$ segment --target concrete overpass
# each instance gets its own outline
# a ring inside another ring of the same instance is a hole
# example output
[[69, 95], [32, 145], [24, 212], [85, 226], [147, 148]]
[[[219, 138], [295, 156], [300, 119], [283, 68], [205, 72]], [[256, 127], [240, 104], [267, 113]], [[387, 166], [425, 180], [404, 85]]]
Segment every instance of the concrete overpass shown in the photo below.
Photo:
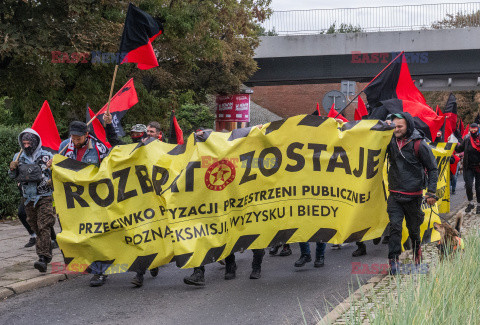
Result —
[[480, 90], [480, 28], [473, 28], [365, 33], [284, 36], [267, 36], [263, 37], [254, 57], [258, 64], [259, 69], [245, 85], [251, 86], [326, 83], [336, 83], [343, 79], [365, 82], [372, 78], [402, 50], [406, 52], [411, 74], [420, 90]]

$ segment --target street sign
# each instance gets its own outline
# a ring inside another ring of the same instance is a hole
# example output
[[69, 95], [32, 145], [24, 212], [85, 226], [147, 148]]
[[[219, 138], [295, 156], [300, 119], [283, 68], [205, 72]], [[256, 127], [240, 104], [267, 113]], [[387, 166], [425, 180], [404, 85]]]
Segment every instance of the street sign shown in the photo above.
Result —
[[335, 90], [326, 93], [322, 101], [322, 105], [325, 111], [328, 113], [333, 104], [335, 104], [334, 108], [338, 111], [344, 108], [347, 104], [346, 97], [342, 92]]
[[347, 97], [351, 96], [355, 96], [356, 92], [356, 82], [354, 81], [342, 80], [341, 83], [341, 92]]

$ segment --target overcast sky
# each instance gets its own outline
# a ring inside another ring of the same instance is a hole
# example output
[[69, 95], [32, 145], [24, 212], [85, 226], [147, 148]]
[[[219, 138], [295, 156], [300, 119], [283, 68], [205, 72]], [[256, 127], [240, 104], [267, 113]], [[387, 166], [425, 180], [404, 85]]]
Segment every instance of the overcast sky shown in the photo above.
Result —
[[393, 1], [371, 0], [367, 1], [361, 0], [343, 0], [339, 1], [325, 0], [272, 0], [272, 4], [271, 6], [273, 10], [295, 10], [318, 9], [345, 8], [370, 7], [389, 6], [397, 6], [406, 5], [425, 4], [452, 3], [458, 3], [473, 2], [471, 1], [439, 0], [399, 0]]

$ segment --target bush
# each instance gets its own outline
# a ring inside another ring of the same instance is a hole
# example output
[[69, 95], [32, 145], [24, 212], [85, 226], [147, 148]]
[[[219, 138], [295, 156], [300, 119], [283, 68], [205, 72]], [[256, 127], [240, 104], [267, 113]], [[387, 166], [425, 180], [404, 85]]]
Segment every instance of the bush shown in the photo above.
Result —
[[176, 116], [179, 124], [184, 134], [184, 137], [188, 137], [190, 133], [196, 131], [199, 127], [213, 129], [214, 127], [215, 116], [210, 110], [207, 106], [203, 105], [189, 104], [183, 104], [180, 109], [176, 111]]
[[0, 204], [0, 218], [10, 216], [15, 216], [17, 213], [18, 206], [20, 199], [20, 195], [15, 181], [8, 176], [9, 165], [12, 160], [14, 153], [19, 152], [18, 136], [21, 131], [26, 128], [23, 126], [0, 126]]

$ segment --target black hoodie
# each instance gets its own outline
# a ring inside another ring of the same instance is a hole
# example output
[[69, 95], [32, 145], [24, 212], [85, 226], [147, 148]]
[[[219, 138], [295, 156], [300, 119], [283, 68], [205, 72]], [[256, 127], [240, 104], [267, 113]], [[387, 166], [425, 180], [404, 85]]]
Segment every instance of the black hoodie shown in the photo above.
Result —
[[[412, 116], [407, 112], [400, 113], [404, 116], [407, 123], [407, 131], [406, 136], [407, 142], [400, 151], [394, 134], [387, 150], [389, 160], [388, 181], [390, 190], [407, 193], [414, 193], [424, 189], [425, 181], [425, 170], [427, 174], [427, 186], [428, 192], [436, 193], [438, 175], [437, 164], [435, 158], [431, 149], [425, 141], [423, 136], [419, 131], [414, 128], [414, 121]], [[420, 141], [418, 153], [418, 158], [415, 152], [414, 146], [416, 141]]]

